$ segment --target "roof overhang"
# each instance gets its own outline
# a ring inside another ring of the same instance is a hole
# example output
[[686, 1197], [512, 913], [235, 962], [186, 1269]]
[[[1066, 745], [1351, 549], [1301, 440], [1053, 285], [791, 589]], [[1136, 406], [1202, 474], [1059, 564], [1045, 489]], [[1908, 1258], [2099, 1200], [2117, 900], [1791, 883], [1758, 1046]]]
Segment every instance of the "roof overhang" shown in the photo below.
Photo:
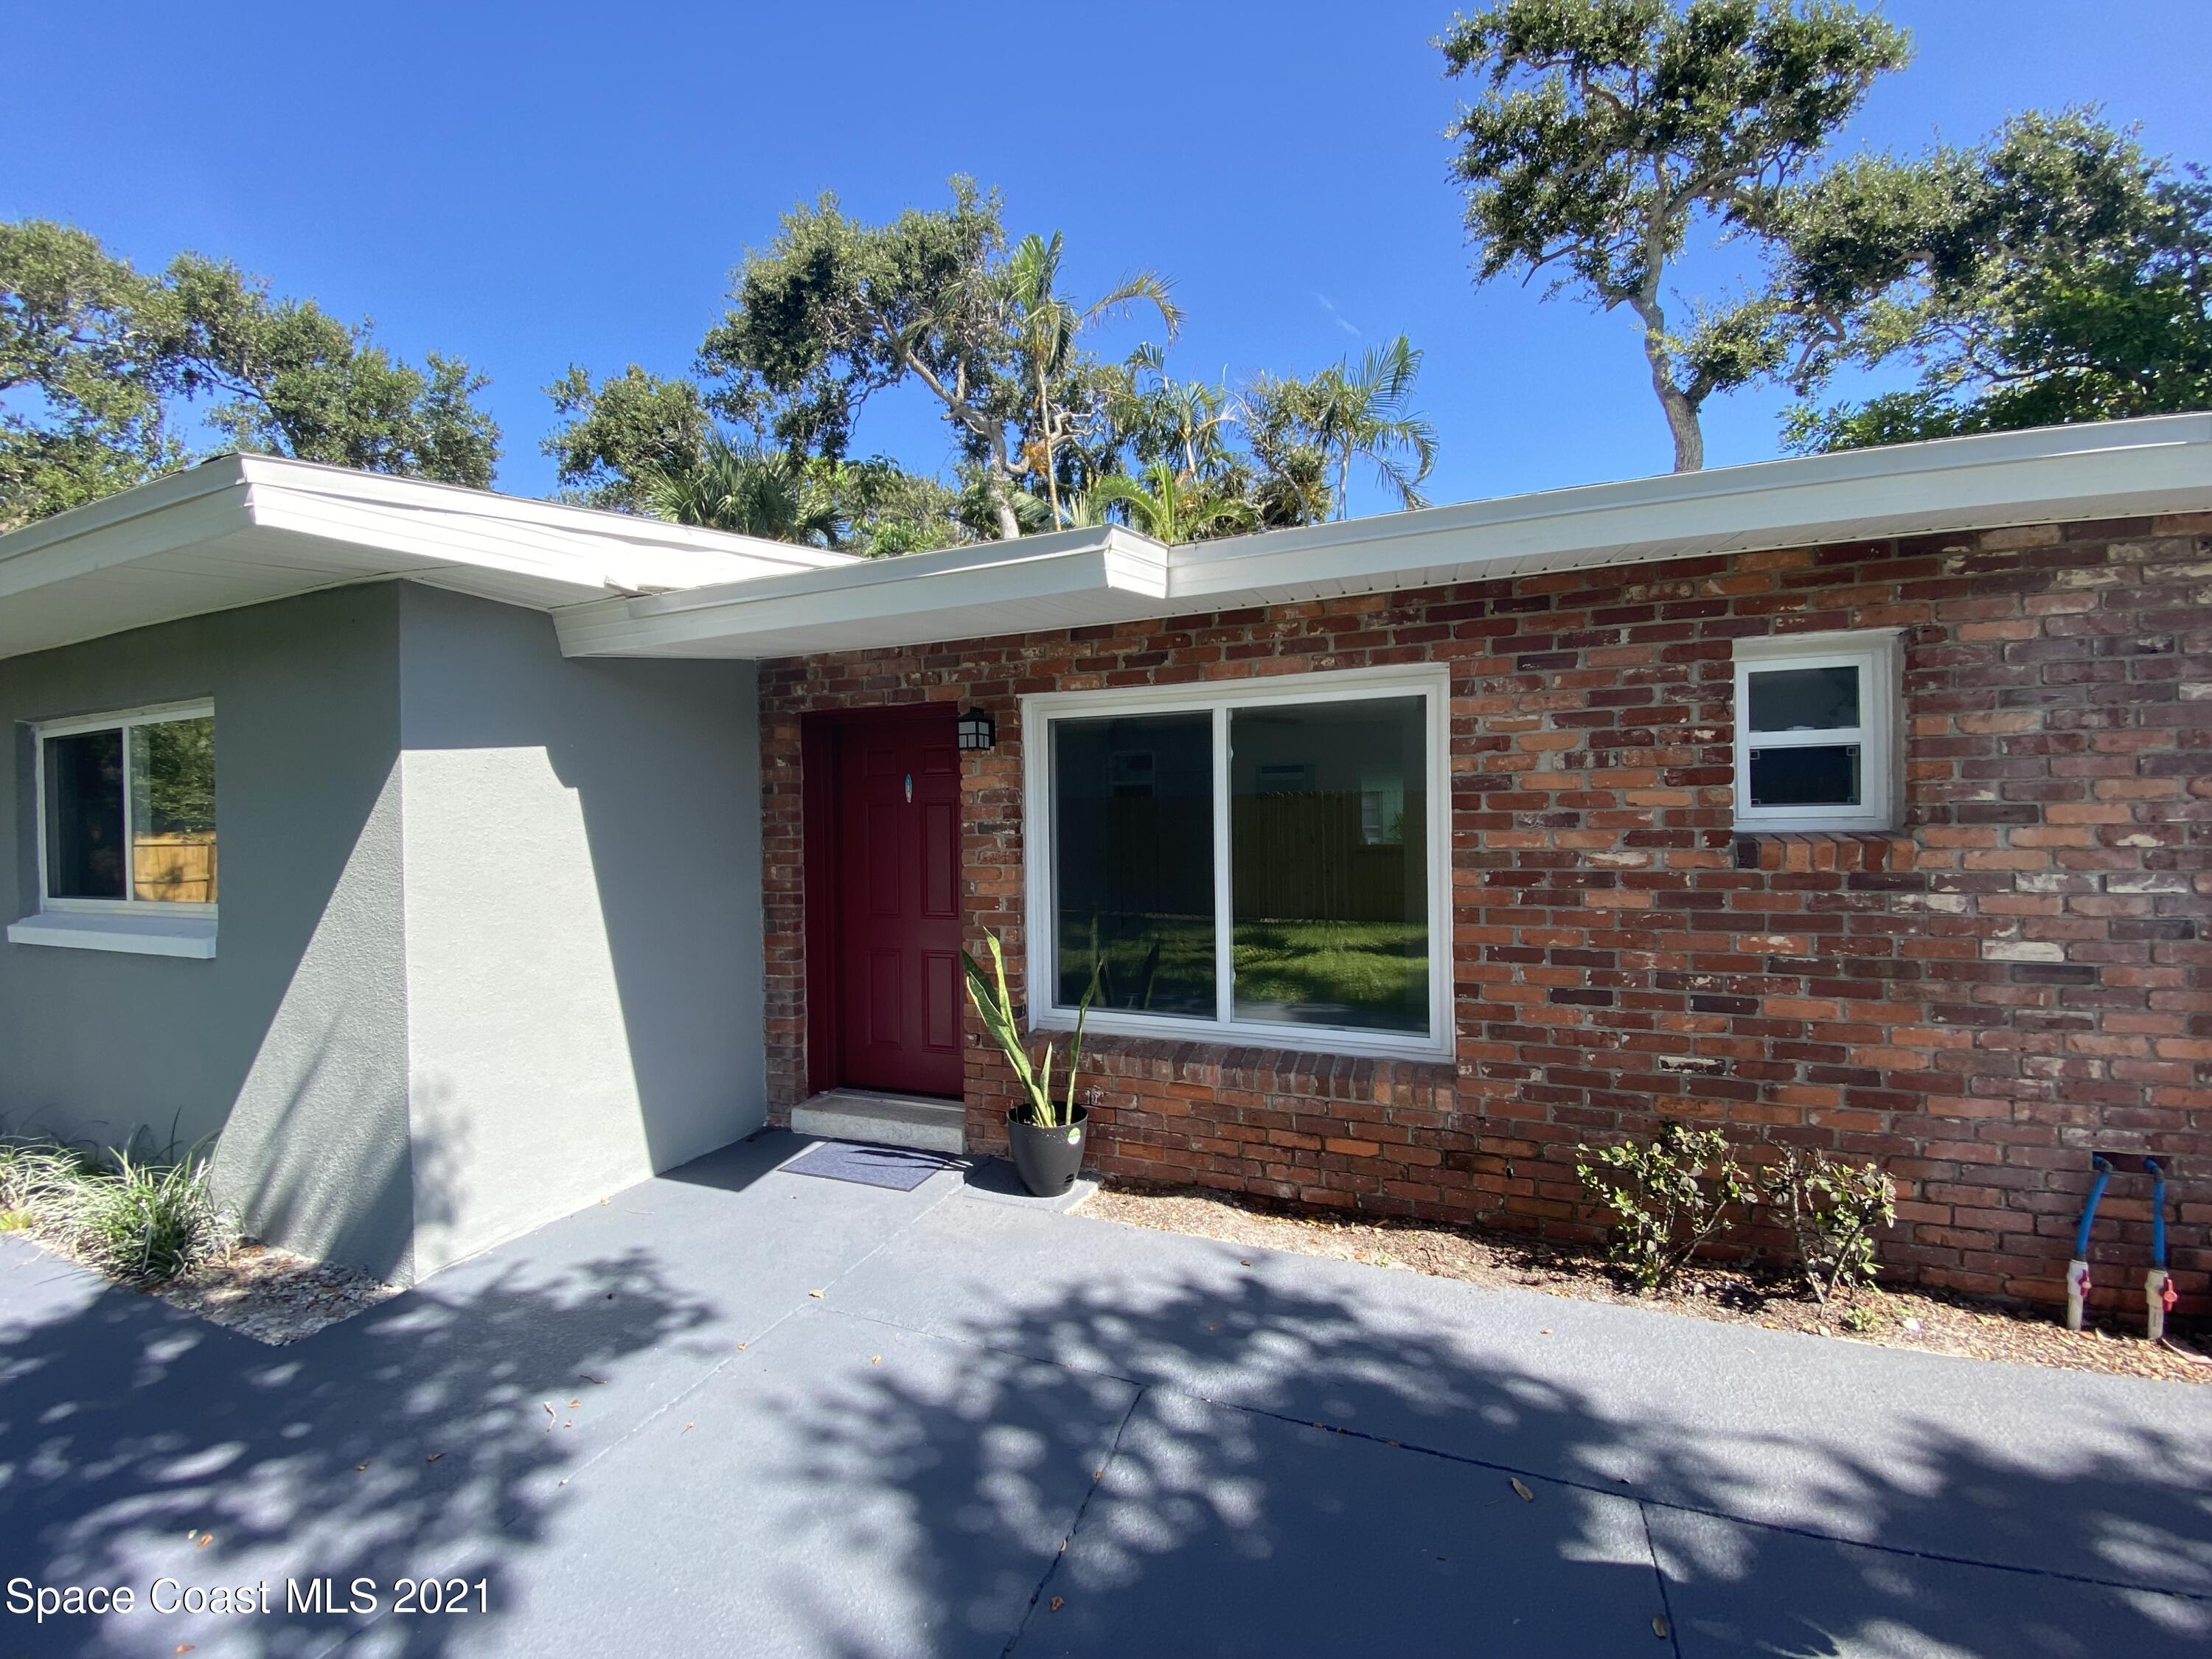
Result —
[[567, 654], [768, 658], [1066, 628], [1158, 616], [1169, 604], [1168, 562], [1174, 550], [1118, 526], [1054, 533], [636, 598], [611, 599], [563, 611], [556, 620]]
[[1170, 547], [1117, 526], [876, 560], [615, 514], [267, 457], [228, 456], [0, 537], [0, 658], [334, 586], [403, 577], [552, 612], [567, 654], [763, 659], [988, 637], [1685, 556], [2031, 524], [2212, 511], [2212, 413], [1966, 437], [1572, 489]]
[[167, 621], [268, 601], [325, 587], [403, 577], [547, 611], [616, 595], [851, 565], [848, 556], [580, 507], [269, 457], [228, 455], [0, 537], [0, 657], [17, 655]]
[[1570, 489], [1168, 548], [1122, 529], [1075, 532], [577, 606], [556, 618], [568, 653], [772, 658], [830, 651], [912, 645], [1695, 556], [2031, 524], [2212, 510], [2212, 415], [2193, 414], [1972, 436]]

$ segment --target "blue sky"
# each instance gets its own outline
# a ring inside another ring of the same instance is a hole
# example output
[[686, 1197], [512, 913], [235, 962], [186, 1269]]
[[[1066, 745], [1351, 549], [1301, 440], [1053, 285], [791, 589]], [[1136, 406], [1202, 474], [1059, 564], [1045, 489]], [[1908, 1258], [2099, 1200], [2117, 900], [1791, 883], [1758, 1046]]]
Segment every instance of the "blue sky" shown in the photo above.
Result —
[[[553, 416], [540, 388], [572, 361], [604, 374], [634, 360], [660, 374], [684, 371], [744, 247], [769, 240], [781, 210], [826, 188], [867, 217], [938, 200], [954, 171], [1002, 188], [1012, 228], [1065, 229], [1078, 294], [1140, 266], [1170, 274], [1190, 320], [1170, 362], [1182, 375], [1313, 368], [1402, 329], [1426, 350], [1421, 400], [1442, 441], [1431, 494], [1443, 501], [1665, 471], [1671, 454], [1629, 322], [1506, 284], [1474, 290], [1442, 134], [1460, 94], [1431, 44], [1451, 8], [1393, 0], [1017, 9], [901, 4], [216, 6], [124, 4], [95, 11], [3, 0], [0, 17], [14, 63], [0, 122], [0, 214], [72, 220], [144, 265], [186, 246], [230, 258], [347, 318], [374, 316], [383, 341], [410, 356], [441, 348], [494, 376], [489, 400], [506, 434], [500, 488], [541, 495], [554, 483], [538, 447]], [[1891, 0], [1887, 11], [1916, 33], [1918, 63], [1879, 88], [1845, 143], [1904, 147], [1977, 137], [2012, 109], [2094, 102], [2173, 156], [2212, 161], [2212, 8], [2197, 0]], [[1711, 463], [1772, 456], [1782, 397], [1754, 392], [1708, 408]], [[872, 410], [859, 440], [919, 466], [943, 461], [942, 428], [915, 398]], [[1724, 263], [1697, 268], [1692, 288], [1725, 280]]]

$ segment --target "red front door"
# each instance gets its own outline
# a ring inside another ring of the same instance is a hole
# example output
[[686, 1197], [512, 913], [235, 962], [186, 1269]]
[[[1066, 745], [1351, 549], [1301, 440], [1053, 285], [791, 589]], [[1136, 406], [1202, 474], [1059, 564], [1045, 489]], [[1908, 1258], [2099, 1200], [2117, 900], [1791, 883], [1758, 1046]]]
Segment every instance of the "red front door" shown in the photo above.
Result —
[[841, 720], [837, 734], [836, 848], [840, 1079], [847, 1086], [955, 1097], [963, 1091], [961, 934], [959, 894], [959, 766], [952, 708], [922, 714], [906, 711]]

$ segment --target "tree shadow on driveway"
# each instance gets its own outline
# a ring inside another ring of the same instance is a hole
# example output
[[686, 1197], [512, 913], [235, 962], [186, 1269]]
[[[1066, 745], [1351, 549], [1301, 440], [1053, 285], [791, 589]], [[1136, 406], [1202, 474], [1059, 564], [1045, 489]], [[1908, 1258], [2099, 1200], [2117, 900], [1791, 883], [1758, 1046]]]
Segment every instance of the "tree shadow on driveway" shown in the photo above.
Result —
[[[131, 1614], [46, 1620], [0, 1614], [0, 1652], [164, 1653], [301, 1655], [327, 1651], [350, 1633], [388, 1622], [398, 1578], [460, 1577], [495, 1610], [508, 1603], [513, 1565], [531, 1550], [568, 1474], [591, 1455], [644, 1358], [678, 1349], [711, 1318], [707, 1304], [671, 1288], [649, 1255], [632, 1250], [534, 1279], [517, 1270], [483, 1276], [460, 1297], [420, 1290], [291, 1347], [270, 1349], [145, 1298], [100, 1289], [59, 1264], [15, 1267], [0, 1328], [0, 1575], [50, 1585], [131, 1584], [140, 1600]], [[166, 1575], [185, 1586], [270, 1584], [272, 1613], [161, 1616], [146, 1610], [148, 1586]], [[357, 1614], [286, 1614], [286, 1583], [328, 1577], [346, 1607], [353, 1578], [374, 1580], [377, 1607]], [[407, 1620], [408, 1650], [436, 1653], [463, 1639], [475, 1615]]]
[[[1528, 1368], [1474, 1357], [1447, 1329], [1416, 1330], [1324, 1284], [1200, 1273], [1152, 1281], [1142, 1297], [1110, 1284], [1025, 1300], [1018, 1285], [975, 1288], [981, 1311], [932, 1324], [933, 1337], [985, 1354], [1117, 1374], [1141, 1391], [1008, 1650], [1018, 1654], [1683, 1654], [2079, 1656], [2203, 1652], [2212, 1640], [2212, 1499], [2203, 1483], [2210, 1446], [2162, 1429], [2116, 1425], [2061, 1467], [2042, 1468], [1933, 1420], [1895, 1424], [1880, 1444], [1855, 1449], [1662, 1414], [1623, 1415], [1619, 1401]], [[950, 1399], [888, 1363], [834, 1371], [789, 1410], [793, 1489], [830, 1482], [880, 1511], [968, 1517], [1007, 1520], [990, 1496], [1007, 1474], [977, 1431], [1006, 1411], [1005, 1385], [986, 1384]], [[895, 1558], [949, 1600], [964, 1582], [945, 1528], [917, 1522]], [[1753, 1472], [1771, 1464], [1787, 1470], [1790, 1519], [1764, 1522]], [[1019, 1529], [1003, 1525], [996, 1546], [1018, 1548]]]
[[[276, 1613], [0, 1622], [0, 1654], [420, 1654], [1233, 1655], [2130, 1655], [2202, 1652], [2212, 1639], [2212, 1512], [2205, 1440], [2141, 1420], [2086, 1424], [2077, 1449], [2049, 1455], [2050, 1406], [2018, 1447], [1929, 1413], [1856, 1443], [1831, 1431], [1852, 1402], [1813, 1394], [1768, 1412], [1631, 1399], [1595, 1366], [1471, 1336], [1498, 1302], [1367, 1269], [1316, 1273], [1166, 1239], [1092, 1259], [1074, 1218], [1048, 1219], [1059, 1267], [993, 1249], [1005, 1207], [951, 1200], [942, 1234], [966, 1253], [930, 1259], [918, 1228], [890, 1239], [739, 1350], [718, 1312], [643, 1245], [536, 1273], [492, 1264], [431, 1285], [289, 1349], [268, 1350], [143, 1299], [11, 1278], [0, 1318], [0, 1575], [52, 1583], [272, 1583]], [[434, 1618], [284, 1616], [283, 1580], [375, 1578], [384, 1609], [401, 1575], [482, 1581], [489, 1613]], [[1931, 1389], [1968, 1362], [1921, 1362]], [[2132, 1397], [2082, 1382], [2085, 1401]]]

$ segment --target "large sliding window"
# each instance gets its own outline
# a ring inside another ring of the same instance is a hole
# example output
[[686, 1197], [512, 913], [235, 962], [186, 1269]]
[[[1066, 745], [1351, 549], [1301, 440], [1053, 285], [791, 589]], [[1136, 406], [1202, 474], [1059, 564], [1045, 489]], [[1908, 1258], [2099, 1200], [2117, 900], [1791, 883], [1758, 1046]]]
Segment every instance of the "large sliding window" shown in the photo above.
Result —
[[1035, 1024], [1068, 1025], [1094, 976], [1093, 1028], [1332, 1051], [1443, 1056], [1450, 1051], [1445, 676], [1438, 670], [1289, 677], [1214, 687], [1051, 695], [1028, 699], [1031, 986], [1050, 989], [1032, 1011]]

